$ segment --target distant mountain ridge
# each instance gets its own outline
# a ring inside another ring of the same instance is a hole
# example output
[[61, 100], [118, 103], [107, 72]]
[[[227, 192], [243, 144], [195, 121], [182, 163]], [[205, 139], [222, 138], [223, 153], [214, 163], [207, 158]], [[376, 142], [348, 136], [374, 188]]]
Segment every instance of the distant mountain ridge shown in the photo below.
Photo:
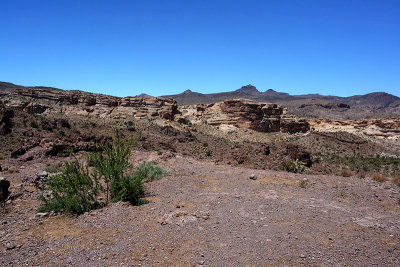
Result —
[[400, 104], [400, 98], [396, 96], [383, 92], [375, 92], [363, 95], [356, 95], [348, 97], [328, 96], [317, 94], [289, 95], [291, 94], [276, 91], [272, 89], [269, 89], [264, 92], [260, 91], [254, 86], [249, 84], [231, 92], [204, 94], [187, 90], [180, 94], [162, 96], [165, 97], [173, 97], [180, 105], [197, 104], [201, 103], [206, 104], [221, 101], [226, 99], [243, 98], [263, 102], [269, 102], [290, 101], [306, 99], [324, 100], [344, 103], [350, 105], [372, 105], [377, 108], [385, 108], [394, 105]]
[[[375, 92], [363, 95], [356, 95], [348, 97], [314, 94], [292, 95], [282, 92], [278, 92], [272, 89], [268, 89], [264, 91], [260, 91], [254, 86], [250, 84], [233, 91], [208, 94], [204, 94], [192, 91], [188, 89], [179, 94], [173, 95], [165, 95], [161, 97], [170, 97], [175, 99], [179, 105], [202, 104], [214, 103], [230, 99], [247, 99], [262, 102], [276, 103], [284, 107], [288, 107], [289, 112], [301, 117], [312, 118], [354, 119], [371, 118], [396, 117], [400, 116], [400, 98], [394, 95], [383, 92]], [[13, 89], [42, 89], [54, 91], [63, 90], [58, 88], [39, 86], [23, 86], [5, 82], [0, 82], [0, 96], [9, 94]], [[151, 97], [144, 93], [139, 95], [142, 97]]]
[[227, 99], [248, 99], [261, 102], [269, 102], [276, 103], [288, 108], [289, 112], [301, 117], [311, 118], [322, 117], [338, 119], [353, 119], [391, 117], [400, 116], [400, 98], [394, 95], [383, 92], [375, 92], [363, 95], [356, 95], [348, 97], [343, 97], [328, 95], [313, 94], [293, 95], [269, 89], [265, 91], [260, 91], [254, 86], [249, 84], [233, 91], [227, 92], [204, 94], [187, 90], [180, 94], [162, 96], [165, 97], [171, 97], [175, 99], [179, 105], [205, 104], [223, 101]]

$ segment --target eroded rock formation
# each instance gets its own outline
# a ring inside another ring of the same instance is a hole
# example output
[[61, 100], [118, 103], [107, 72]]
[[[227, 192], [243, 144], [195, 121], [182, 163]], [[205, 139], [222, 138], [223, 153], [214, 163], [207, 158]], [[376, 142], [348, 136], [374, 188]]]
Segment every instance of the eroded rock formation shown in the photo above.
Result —
[[138, 118], [147, 117], [153, 117], [158, 116], [165, 119], [172, 119], [177, 112], [177, 102], [171, 98], [141, 97], [127, 97], [121, 98], [112, 96], [97, 94], [93, 94], [80, 91], [64, 91], [60, 90], [34, 89], [28, 89], [18, 89], [14, 90], [6, 97], [7, 105], [13, 109], [23, 110], [32, 114], [44, 114], [53, 112], [64, 113], [67, 115], [77, 115], [90, 116], [102, 118], [108, 117], [121, 118], [128, 116], [133, 116]]
[[307, 132], [310, 128], [309, 124], [306, 120], [298, 119], [292, 115], [288, 115], [285, 109], [276, 104], [268, 103], [262, 103], [244, 99], [233, 99], [211, 104], [202, 104], [196, 105], [196, 109], [195, 114], [198, 120], [207, 122], [208, 124], [216, 126], [221, 125], [231, 125], [242, 128], [246, 128], [262, 132], [279, 132], [279, 131], [291, 133], [302, 132]]

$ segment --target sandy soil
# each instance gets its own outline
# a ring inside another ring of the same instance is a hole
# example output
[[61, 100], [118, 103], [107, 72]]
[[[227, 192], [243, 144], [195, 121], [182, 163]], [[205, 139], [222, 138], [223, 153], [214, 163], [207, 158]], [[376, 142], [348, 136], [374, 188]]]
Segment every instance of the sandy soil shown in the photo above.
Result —
[[[148, 185], [148, 204], [134, 207], [126, 203], [114, 203], [102, 209], [90, 212], [78, 217], [62, 215], [40, 217], [34, 214], [39, 203], [35, 198], [34, 188], [24, 188], [24, 195], [8, 205], [8, 213], [0, 215], [0, 266], [18, 265], [129, 266], [275, 266], [293, 265], [332, 266], [400, 266], [400, 189], [390, 182], [379, 184], [368, 178], [300, 175], [266, 170], [257, 170], [221, 165], [206, 161], [200, 161], [178, 155], [163, 161], [156, 153], [138, 152], [132, 156], [136, 162], [147, 159], [152, 159], [169, 169], [170, 175]], [[6, 177], [13, 181], [13, 189], [18, 185], [18, 177], [24, 172], [38, 171], [41, 166], [30, 166], [20, 172]]]

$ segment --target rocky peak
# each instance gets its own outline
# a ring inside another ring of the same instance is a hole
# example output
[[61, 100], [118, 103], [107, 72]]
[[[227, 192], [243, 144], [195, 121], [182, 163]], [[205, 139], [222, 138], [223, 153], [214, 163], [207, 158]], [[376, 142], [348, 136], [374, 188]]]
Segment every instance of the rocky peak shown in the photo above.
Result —
[[238, 89], [234, 92], [241, 92], [251, 94], [258, 94], [259, 92], [256, 87], [250, 84], [249, 85], [243, 86], [239, 89]]
[[276, 91], [272, 89], [269, 89], [264, 92], [267, 94], [277, 94], [277, 91]]
[[182, 94], [190, 94], [194, 92], [189, 89], [185, 90]]

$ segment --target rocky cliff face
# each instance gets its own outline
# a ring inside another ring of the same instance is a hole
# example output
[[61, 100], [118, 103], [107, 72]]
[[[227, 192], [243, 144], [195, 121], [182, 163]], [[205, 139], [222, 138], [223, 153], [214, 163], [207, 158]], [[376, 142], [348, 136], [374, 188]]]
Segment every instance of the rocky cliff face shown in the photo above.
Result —
[[126, 97], [122, 98], [104, 95], [87, 93], [80, 91], [66, 91], [60, 90], [32, 89], [28, 89], [15, 89], [9, 94], [5, 96], [5, 101], [8, 107], [18, 110], [23, 110], [32, 114], [46, 114], [54, 112], [63, 113], [67, 115], [78, 115], [102, 118], [108, 117], [117, 118], [123, 118], [129, 116], [133, 116], [137, 118], [158, 116], [165, 119], [172, 119], [177, 112], [177, 102], [171, 98], [139, 97]]
[[302, 132], [307, 132], [310, 128], [309, 124], [306, 120], [298, 119], [293, 116], [287, 114], [286, 110], [276, 104], [262, 103], [244, 99], [233, 99], [206, 105], [207, 104], [199, 104], [195, 106], [195, 110], [193, 113], [193, 106], [182, 110], [183, 114], [194, 115], [196, 121], [206, 121], [208, 124], [216, 126], [221, 125], [231, 125], [242, 128], [246, 128], [262, 132], [279, 132], [279, 131], [291, 133]]

